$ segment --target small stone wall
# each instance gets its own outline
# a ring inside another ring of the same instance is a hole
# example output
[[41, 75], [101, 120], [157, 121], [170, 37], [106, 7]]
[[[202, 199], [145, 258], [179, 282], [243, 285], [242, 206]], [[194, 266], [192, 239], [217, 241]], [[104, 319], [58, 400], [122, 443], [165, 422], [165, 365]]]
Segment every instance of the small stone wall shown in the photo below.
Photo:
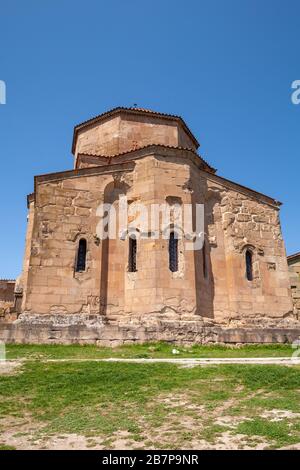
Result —
[[8, 311], [14, 304], [14, 297], [15, 281], [13, 280], [0, 280], [0, 320]]
[[297, 256], [293, 255], [295, 256], [288, 257], [288, 262], [289, 268], [292, 294], [294, 309], [294, 313], [299, 320], [300, 318], [300, 254]]
[[15, 280], [0, 280], [0, 303], [1, 301], [6, 302], [14, 302], [14, 294], [15, 284]]
[[84, 323], [66, 324], [53, 321], [45, 322], [29, 322], [18, 320], [13, 323], [6, 323], [0, 324], [0, 340], [9, 343], [15, 343], [72, 344], [76, 343], [83, 344], [95, 344], [101, 346], [116, 346], [124, 344], [149, 342], [150, 341], [164, 341], [176, 344], [206, 344], [213, 343], [238, 344], [263, 343], [267, 344], [276, 343], [291, 343], [300, 337], [300, 328], [226, 328], [215, 326], [206, 326], [196, 321], [158, 321], [156, 325], [147, 326], [129, 325], [117, 325], [107, 324], [92, 318]]

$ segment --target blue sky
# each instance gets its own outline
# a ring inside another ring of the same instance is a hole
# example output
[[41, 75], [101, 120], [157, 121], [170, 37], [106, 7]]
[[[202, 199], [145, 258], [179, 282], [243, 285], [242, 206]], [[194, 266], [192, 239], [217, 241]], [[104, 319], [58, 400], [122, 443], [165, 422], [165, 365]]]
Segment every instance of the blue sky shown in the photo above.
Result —
[[1, 0], [0, 17], [0, 79], [7, 83], [7, 105], [0, 105], [1, 208], [2, 216], [0, 238], [0, 277], [15, 277], [21, 271], [26, 225], [26, 195], [33, 191], [33, 175], [72, 168], [71, 143], [74, 125], [116, 106], [131, 106], [136, 103], [141, 107], [182, 115], [201, 143], [200, 153], [221, 175], [283, 201], [281, 220], [288, 253], [300, 251], [299, 183], [300, 107], [291, 103], [291, 83], [300, 78], [299, 54], [300, 36], [299, 27], [300, 1], [258, 0], [88, 0], [83, 1], [73, 0]]

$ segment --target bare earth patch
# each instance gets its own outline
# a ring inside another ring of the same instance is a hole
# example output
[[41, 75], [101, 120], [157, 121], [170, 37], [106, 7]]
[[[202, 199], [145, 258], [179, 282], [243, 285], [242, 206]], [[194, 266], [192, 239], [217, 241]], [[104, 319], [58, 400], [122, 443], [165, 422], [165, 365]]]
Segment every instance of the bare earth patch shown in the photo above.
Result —
[[238, 424], [247, 420], [249, 420], [252, 418], [248, 418], [244, 416], [221, 416], [216, 418], [215, 423], [216, 424], [221, 426], [225, 426], [229, 428], [234, 429], [238, 426]]
[[187, 448], [190, 450], [239, 450], [237, 449], [246, 450], [263, 450], [269, 447], [269, 443], [266, 441], [260, 440], [261, 442], [257, 443], [257, 439], [251, 441], [248, 437], [242, 434], [232, 434], [228, 431], [219, 435], [214, 443], [210, 443], [204, 440], [194, 441], [191, 443], [192, 447]]
[[300, 441], [299, 443], [288, 446], [283, 447], [278, 450], [300, 450]]
[[19, 372], [18, 370], [21, 366], [22, 365], [22, 361], [20, 360], [16, 360], [14, 361], [0, 361], [0, 375], [10, 375], [15, 374]]
[[284, 419], [293, 419], [298, 418], [300, 417], [300, 413], [295, 413], [291, 411], [287, 410], [284, 410], [274, 409], [272, 410], [264, 411], [261, 415], [262, 419], [263, 418], [269, 419], [272, 422], [281, 421]]
[[16, 418], [2, 419], [0, 423], [0, 445], [9, 445], [21, 450], [36, 450], [45, 449], [70, 450], [75, 449], [84, 450], [92, 447], [96, 449], [104, 449], [101, 443], [104, 439], [95, 438], [91, 439], [84, 436], [73, 433], [69, 434], [55, 435], [43, 435], [43, 426], [28, 417], [26, 421]]
[[[207, 431], [202, 420], [204, 407], [197, 407], [184, 400], [178, 400], [177, 396], [169, 396], [164, 399], [171, 412], [162, 425], [153, 428], [142, 416], [139, 422], [143, 430], [142, 434], [137, 438], [131, 432], [123, 430], [114, 431], [110, 436], [86, 436], [76, 433], [46, 434], [43, 426], [28, 417], [26, 419], [10, 418], [2, 419], [0, 423], [0, 445], [9, 445], [21, 450], [57, 449], [76, 450], [93, 449], [97, 450], [110, 449], [126, 450], [131, 449], [181, 449], [185, 450], [226, 449], [265, 449], [270, 444], [260, 439], [259, 442], [241, 434], [231, 434], [230, 429], [222, 431], [211, 440], [203, 439], [203, 432]], [[233, 429], [243, 417], [234, 417], [224, 416], [223, 420], [219, 417], [214, 421]], [[187, 409], [192, 410], [193, 416], [177, 414], [171, 411], [179, 404]], [[215, 415], [216, 410], [212, 413]]]
[[[253, 437], [234, 432], [239, 423], [251, 419], [244, 416], [238, 416], [222, 415], [233, 406], [237, 404], [237, 400], [233, 398], [223, 402], [211, 410], [209, 410], [203, 405], [199, 405], [191, 401], [192, 397], [187, 394], [168, 394], [156, 398], [158, 402], [163, 405], [168, 412], [161, 425], [156, 426], [154, 430], [144, 418], [138, 422], [143, 430], [141, 440], [139, 443], [139, 448], [154, 449], [158, 448], [165, 449], [202, 450], [210, 449], [229, 450], [234, 449], [261, 450], [270, 447], [270, 442], [258, 436]], [[130, 449], [128, 440], [127, 443], [122, 449]]]

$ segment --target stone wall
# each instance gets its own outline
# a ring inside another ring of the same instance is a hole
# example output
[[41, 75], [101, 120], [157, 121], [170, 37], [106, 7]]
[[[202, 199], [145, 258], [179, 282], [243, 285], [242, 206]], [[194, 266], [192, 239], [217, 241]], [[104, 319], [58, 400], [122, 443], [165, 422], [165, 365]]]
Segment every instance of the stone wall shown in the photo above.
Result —
[[122, 325], [113, 325], [105, 323], [97, 316], [88, 316], [80, 315], [80, 318], [71, 316], [70, 321], [66, 322], [66, 316], [52, 315], [41, 321], [39, 316], [27, 320], [22, 316], [14, 323], [0, 324], [0, 340], [7, 343], [52, 344], [95, 344], [101, 346], [109, 346], [113, 347], [124, 344], [140, 343], [154, 341], [164, 341], [175, 344], [211, 344], [215, 343], [234, 344], [240, 344], [263, 343], [267, 344], [278, 343], [292, 343], [300, 337], [300, 328], [266, 328], [262, 327], [254, 328], [223, 328], [219, 326], [213, 326], [200, 321], [179, 321], [163, 320], [157, 321], [151, 325], [136, 325], [132, 324]]
[[[32, 227], [28, 232], [29, 243], [31, 248], [28, 254], [29, 258], [24, 262], [24, 266], [28, 265], [28, 269], [24, 269], [21, 282], [24, 290], [23, 310], [41, 313], [99, 313], [100, 298], [101, 248], [96, 237], [96, 227], [99, 219], [96, 215], [97, 206], [103, 201], [103, 195], [105, 186], [114, 179], [111, 175], [104, 175], [98, 176], [92, 175], [88, 177], [74, 178], [63, 178], [37, 185], [36, 197], [32, 209], [32, 216], [30, 220]], [[87, 267], [84, 273], [75, 273], [75, 265], [78, 243], [81, 238], [85, 238], [87, 242]]]
[[294, 308], [294, 312], [298, 319], [300, 319], [300, 254], [288, 257], [288, 261], [290, 274], [290, 278]]
[[[214, 291], [214, 316], [216, 320], [234, 326], [248, 325], [281, 321], [284, 318], [292, 323], [295, 319], [292, 313], [291, 295], [285, 249], [280, 226], [278, 207], [258, 195], [253, 195], [244, 188], [233, 187], [232, 183], [213, 175], [209, 175], [207, 179], [206, 208], [207, 212], [207, 232], [210, 243], [210, 250]], [[246, 250], [251, 250], [253, 261], [253, 281], [248, 281], [246, 277], [246, 267], [245, 256]]]
[[[78, 170], [36, 178], [35, 200], [31, 202], [26, 253], [22, 278], [24, 294], [22, 311], [28, 314], [98, 314], [112, 324], [143, 324], [159, 318], [181, 321], [209, 318], [216, 325], [237, 327], [244, 326], [287, 327], [295, 321], [291, 297], [287, 264], [278, 215], [278, 208], [274, 201], [206, 171], [201, 159], [187, 151], [158, 148], [129, 163], [127, 155], [118, 160], [118, 164]], [[185, 249], [189, 233], [184, 233], [179, 243], [179, 270], [174, 273], [170, 272], [168, 260], [168, 241], [160, 235], [159, 239], [139, 239], [137, 251], [137, 272], [128, 273], [128, 237], [99, 241], [96, 236], [96, 228], [99, 221], [97, 210], [100, 203], [111, 202], [117, 209], [119, 194], [126, 194], [132, 213], [128, 219], [133, 228], [137, 225], [139, 214], [138, 205], [142, 202], [147, 208], [152, 204], [205, 204], [205, 249], [196, 251]], [[75, 273], [75, 267], [78, 244], [81, 237], [87, 240], [87, 266], [85, 272]], [[245, 249], [250, 249], [253, 254], [253, 281], [247, 281], [245, 274]], [[206, 273], [202, 270], [205, 256]]]
[[14, 295], [15, 281], [13, 280], [0, 280], [0, 317], [4, 317], [4, 315], [8, 313], [10, 308], [13, 307], [14, 303]]
[[14, 302], [14, 296], [15, 280], [0, 280], [0, 302]]

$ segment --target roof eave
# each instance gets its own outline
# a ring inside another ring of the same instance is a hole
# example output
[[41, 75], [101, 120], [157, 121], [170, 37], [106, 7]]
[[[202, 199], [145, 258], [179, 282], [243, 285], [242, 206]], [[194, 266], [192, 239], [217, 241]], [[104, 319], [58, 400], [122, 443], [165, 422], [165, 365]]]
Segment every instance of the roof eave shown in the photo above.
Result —
[[297, 260], [295, 259], [300, 258], [300, 252], [296, 253], [295, 253], [291, 255], [287, 256], [287, 260], [290, 261]]

